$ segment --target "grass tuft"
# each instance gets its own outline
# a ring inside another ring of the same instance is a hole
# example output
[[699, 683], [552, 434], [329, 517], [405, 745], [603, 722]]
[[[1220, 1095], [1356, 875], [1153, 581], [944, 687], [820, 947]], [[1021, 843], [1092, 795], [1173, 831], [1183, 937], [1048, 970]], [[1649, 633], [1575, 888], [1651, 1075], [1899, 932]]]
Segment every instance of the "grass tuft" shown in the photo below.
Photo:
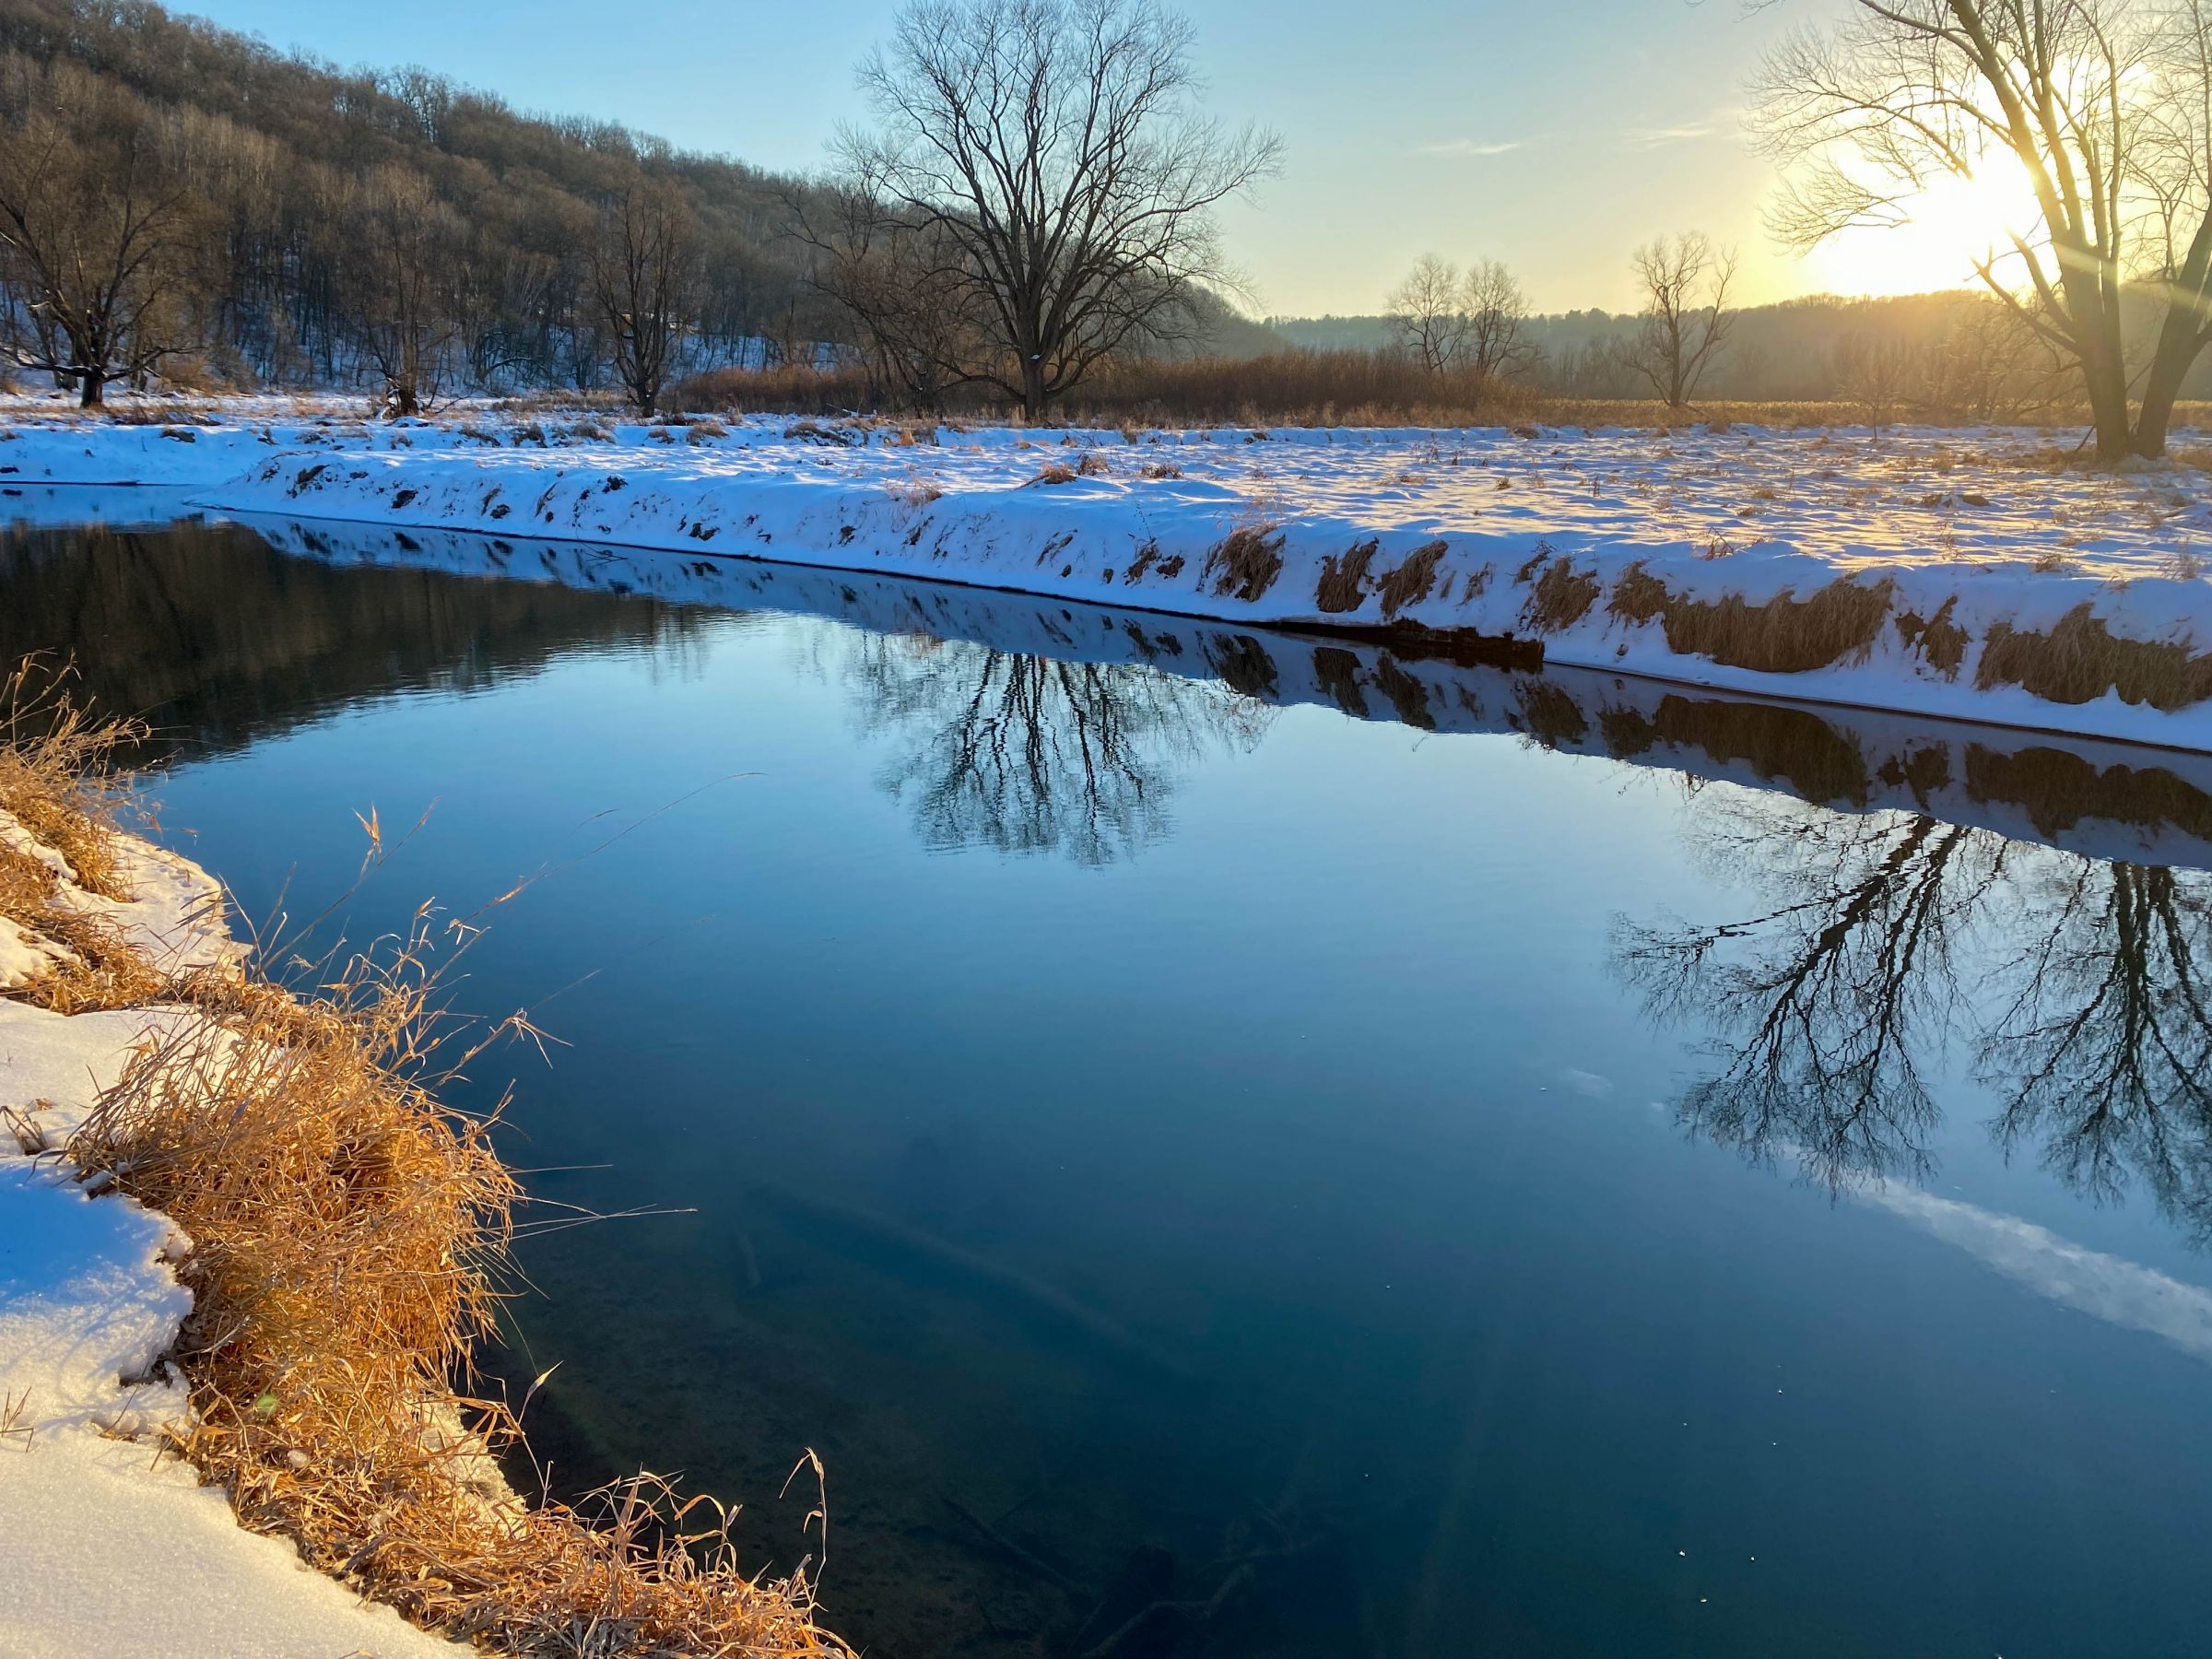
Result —
[[1862, 660], [1871, 649], [1892, 606], [1895, 587], [1888, 580], [1867, 588], [1841, 576], [1800, 601], [1788, 590], [1759, 605], [1735, 594], [1713, 600], [1692, 599], [1675, 594], [1639, 561], [1621, 572], [1607, 601], [1608, 613], [1634, 624], [1661, 619], [1669, 649], [1679, 654], [1702, 656], [1724, 665], [1772, 673], [1802, 672], [1848, 660]]
[[1272, 525], [1259, 524], [1236, 527], [1210, 551], [1201, 576], [1215, 578], [1214, 594], [1218, 597], [1233, 596], [1246, 603], [1257, 602], [1267, 592], [1281, 572], [1284, 535]]
[[1989, 629], [1977, 669], [1976, 685], [1979, 689], [2016, 683], [2032, 694], [2063, 704], [2079, 704], [2112, 691], [2126, 702], [2173, 712], [2212, 696], [2212, 653], [2193, 654], [2187, 643], [2135, 641], [2113, 636], [2087, 601], [2065, 614], [2048, 633], [2018, 629], [2001, 620]]
[[1410, 553], [1399, 566], [1381, 577], [1377, 589], [1384, 619], [1394, 618], [1402, 607], [1426, 600], [1433, 590], [1436, 570], [1448, 547], [1441, 539], [1431, 541]]
[[1352, 545], [1343, 555], [1324, 555], [1315, 594], [1316, 605], [1324, 613], [1339, 614], [1358, 609], [1365, 601], [1370, 566], [1379, 548], [1379, 540], [1371, 538]]
[[1951, 619], [1958, 597], [1950, 594], [1931, 617], [1924, 619], [1912, 611], [1900, 614], [1895, 620], [1899, 633], [1908, 648], [1917, 651], [1947, 679], [1955, 680], [1971, 640], [1966, 629]]
[[148, 732], [137, 720], [95, 722], [69, 692], [75, 669], [45, 656], [32, 656], [17, 665], [0, 683], [0, 807], [66, 860], [77, 886], [112, 900], [129, 898], [115, 854], [118, 810], [130, 795], [131, 776], [113, 763], [116, 750], [142, 742]]
[[[1594, 571], [1576, 572], [1569, 557], [1556, 556], [1544, 565], [1521, 612], [1521, 626], [1538, 632], [1559, 632], [1579, 622], [1590, 611], [1600, 593], [1600, 582]], [[1529, 573], [1530, 567], [1524, 566], [1519, 581]]]

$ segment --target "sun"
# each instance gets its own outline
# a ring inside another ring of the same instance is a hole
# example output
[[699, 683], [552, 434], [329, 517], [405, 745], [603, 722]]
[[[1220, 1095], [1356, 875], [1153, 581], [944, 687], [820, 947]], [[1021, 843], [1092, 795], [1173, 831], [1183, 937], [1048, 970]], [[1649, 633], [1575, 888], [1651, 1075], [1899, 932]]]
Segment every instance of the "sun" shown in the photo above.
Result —
[[[1974, 262], [1991, 253], [2008, 253], [2016, 231], [2032, 242], [2040, 239], [2041, 216], [2030, 174], [2017, 158], [2006, 152], [1987, 157], [1971, 176], [1946, 175], [1899, 206], [1906, 221], [1892, 228], [1868, 227], [1847, 230], [1829, 240], [1806, 259], [1805, 268], [1815, 288], [1838, 294], [1879, 297], [1938, 290], [1979, 284]], [[2017, 257], [1999, 263], [1999, 277], [2018, 265]]]

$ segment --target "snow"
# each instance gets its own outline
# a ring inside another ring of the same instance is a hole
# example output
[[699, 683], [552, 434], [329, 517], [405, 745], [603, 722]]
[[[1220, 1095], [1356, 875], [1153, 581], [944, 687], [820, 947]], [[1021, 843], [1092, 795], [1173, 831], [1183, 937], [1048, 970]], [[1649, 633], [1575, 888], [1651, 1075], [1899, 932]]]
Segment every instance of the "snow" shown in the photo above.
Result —
[[[0, 428], [0, 486], [135, 482], [181, 488], [205, 509], [582, 541], [922, 578], [1258, 625], [1449, 630], [1541, 638], [1548, 662], [1664, 677], [1694, 684], [2212, 749], [2212, 702], [2170, 712], [2106, 693], [2083, 703], [2057, 703], [2014, 684], [1976, 684], [1991, 629], [2044, 632], [2081, 606], [2121, 640], [2212, 653], [2212, 475], [2180, 462], [2114, 473], [2065, 467], [2065, 438], [2025, 429], [1723, 430], [1308, 429], [1066, 432], [753, 418], [670, 426], [568, 417], [531, 419], [465, 406], [433, 422], [224, 418], [199, 427], [114, 426], [47, 418]], [[1863, 653], [1786, 674], [1725, 665], [1670, 645], [1664, 622], [1617, 615], [1606, 600], [1635, 566], [1688, 602], [1802, 600], [1839, 579], [1889, 591], [1888, 613]], [[1535, 584], [1552, 565], [1594, 582], [1600, 597], [1574, 620], [1549, 626], [1530, 608]], [[1941, 616], [1965, 632], [1962, 660], [1947, 661], [1907, 637], [1902, 622]], [[1240, 530], [1264, 555], [1251, 571], [1225, 568], [1223, 544]]]
[[[191, 1303], [170, 1266], [191, 1244], [165, 1218], [118, 1194], [91, 1198], [55, 1150], [122, 1072], [135, 1045], [201, 1017], [182, 1008], [63, 1015], [0, 999], [0, 1104], [22, 1128], [0, 1136], [0, 1649], [12, 1658], [227, 1654], [247, 1659], [415, 1659], [470, 1651], [429, 1636], [305, 1566], [288, 1544], [240, 1529], [220, 1489], [201, 1487], [190, 1467], [160, 1451], [159, 1429], [186, 1416], [186, 1389], [161, 1360]], [[130, 853], [147, 900], [113, 910], [117, 922], [177, 963], [218, 960], [230, 951], [219, 915], [205, 903], [215, 884], [187, 862], [140, 843]], [[3, 814], [0, 828], [17, 846], [28, 838]]]
[[[6, 813], [0, 813], [0, 844], [40, 860], [60, 878], [57, 902], [110, 922], [132, 948], [160, 972], [175, 973], [237, 960], [240, 951], [223, 927], [224, 898], [219, 885], [206, 871], [177, 854], [132, 836], [118, 837], [114, 858], [121, 881], [133, 896], [127, 900], [112, 900], [79, 887], [65, 858]], [[0, 918], [0, 990], [23, 983], [45, 963], [65, 956], [66, 947]]]

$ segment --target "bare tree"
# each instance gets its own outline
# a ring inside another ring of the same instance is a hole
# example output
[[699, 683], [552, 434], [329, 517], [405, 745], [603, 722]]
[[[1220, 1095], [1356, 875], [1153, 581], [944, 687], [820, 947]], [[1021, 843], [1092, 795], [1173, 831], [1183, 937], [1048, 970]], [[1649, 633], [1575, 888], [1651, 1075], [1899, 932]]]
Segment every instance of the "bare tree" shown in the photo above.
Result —
[[986, 362], [953, 366], [960, 375], [998, 386], [1034, 418], [1107, 355], [1135, 339], [1171, 336], [1195, 288], [1225, 279], [1212, 210], [1276, 169], [1279, 141], [1254, 127], [1232, 132], [1192, 106], [1191, 26], [1150, 0], [913, 0], [900, 12], [891, 41], [863, 62], [858, 77], [880, 124], [877, 132], [845, 131], [835, 145], [846, 188], [882, 206], [885, 230], [933, 236], [947, 256], [938, 274], [971, 300], [992, 350]]
[[1901, 339], [1854, 333], [1838, 341], [1830, 353], [1830, 370], [1839, 394], [1863, 410], [1869, 425], [1877, 431], [1895, 418], [1915, 382], [1918, 365], [1913, 348]]
[[2010, 309], [1993, 299], [1981, 295], [1953, 318], [1941, 338], [1924, 350], [1912, 392], [1913, 401], [1937, 418], [1965, 418], [1982, 422], [2021, 419], [2051, 406], [2065, 373], [2065, 364], [2049, 344]]
[[2098, 1200], [2116, 1199], [2135, 1176], [2199, 1244], [2212, 1239], [2212, 883], [2203, 873], [2100, 860], [1917, 815], [1837, 812], [1770, 795], [1699, 795], [1698, 853], [1715, 871], [1756, 870], [1766, 908], [1713, 924], [1616, 922], [1613, 966], [1658, 1024], [1707, 1030], [1716, 1067], [1677, 1098], [1679, 1122], [1761, 1162], [1789, 1159], [1813, 1179], [1841, 1190], [1871, 1178], [1933, 1174], [1941, 1105], [1924, 1076], [1925, 1061], [1959, 1038], [1971, 1042], [1978, 1079], [1999, 1093], [1990, 1132], [2006, 1153], [2039, 1145], [2047, 1168]]
[[1759, 917], [1707, 926], [1617, 924], [1615, 969], [1644, 995], [1648, 1014], [1665, 1025], [1695, 1017], [1719, 1028], [1724, 1068], [1687, 1088], [1677, 1109], [1684, 1125], [1760, 1161], [1794, 1153], [1818, 1180], [1837, 1187], [1869, 1175], [1925, 1173], [1928, 1135], [1940, 1112], [1921, 1069], [1923, 1040], [1956, 1011], [1950, 939], [1993, 880], [1996, 838], [1925, 818], [1856, 817], [1763, 800], [1747, 804], [1743, 824], [1728, 826], [1735, 857], [1789, 827], [1804, 841], [1765, 877], [1788, 897]]
[[676, 350], [691, 324], [698, 302], [699, 271], [696, 223], [679, 185], [665, 177], [639, 180], [625, 186], [608, 201], [587, 256], [590, 293], [617, 375], [643, 416], [652, 417]]
[[[1771, 215], [1778, 236], [1804, 247], [1850, 227], [1901, 224], [1932, 177], [1970, 177], [1996, 155], [2016, 157], [2032, 185], [2040, 224], [2014, 228], [2007, 247], [1987, 249], [1973, 262], [1985, 286], [2078, 369], [2102, 459], [2160, 454], [2181, 382], [2212, 335], [2212, 0], [1851, 0], [1850, 15], [1829, 29], [1798, 31], [1766, 59], [1752, 84], [1755, 131], [1795, 176]], [[2123, 332], [2123, 291], [2136, 278], [2161, 289], [2167, 306], [2136, 412], [2132, 410]]]
[[1735, 252], [1716, 248], [1703, 232], [1693, 231], [1659, 239], [1635, 252], [1632, 264], [1646, 296], [1641, 328], [1630, 347], [1633, 364], [1671, 410], [1688, 408], [1705, 373], [1724, 345], [1735, 317], [1726, 304], [1737, 261]]
[[1487, 379], [1504, 379], [1526, 371], [1535, 362], [1537, 355], [1535, 344], [1527, 338], [1528, 306], [1524, 291], [1502, 262], [1488, 258], [1469, 265], [1463, 285], [1463, 303], [1467, 324], [1465, 356], [1467, 365]]
[[797, 233], [818, 254], [811, 280], [848, 318], [860, 335], [875, 382], [914, 408], [935, 412], [947, 392], [972, 377], [970, 366], [984, 360], [988, 332], [979, 321], [974, 292], [962, 276], [962, 256], [939, 226], [887, 217], [880, 204], [860, 190], [834, 185], [787, 197]]
[[18, 366], [48, 371], [78, 390], [82, 407], [98, 406], [110, 380], [150, 374], [184, 347], [191, 324], [183, 296], [195, 245], [194, 204], [162, 150], [159, 134], [121, 98], [65, 65], [50, 76], [26, 70], [18, 61], [0, 116], [0, 347]]
[[1431, 373], [1441, 373], [1457, 364], [1466, 347], [1470, 324], [1462, 274], [1457, 265], [1432, 253], [1421, 255], [1405, 279], [1386, 296], [1385, 311], [1398, 342]]
[[348, 268], [353, 326], [363, 355], [375, 368], [385, 386], [384, 412], [394, 417], [412, 416], [439, 393], [458, 333], [445, 280], [454, 266], [449, 256], [462, 239], [457, 216], [435, 197], [426, 178], [390, 165], [372, 173], [355, 189], [348, 217], [360, 248]]

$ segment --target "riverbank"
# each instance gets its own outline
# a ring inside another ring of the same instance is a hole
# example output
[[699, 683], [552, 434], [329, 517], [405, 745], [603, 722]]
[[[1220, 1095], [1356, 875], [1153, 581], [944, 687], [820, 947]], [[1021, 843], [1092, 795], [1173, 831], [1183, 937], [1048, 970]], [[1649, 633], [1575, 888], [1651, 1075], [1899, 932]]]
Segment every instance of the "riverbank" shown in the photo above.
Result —
[[[1511, 735], [1548, 749], [1789, 794], [1835, 811], [1920, 813], [2098, 858], [2212, 868], [2212, 756], [1906, 714], [1699, 691], [1666, 680], [1553, 665], [1536, 672], [1424, 651], [1420, 641], [1312, 637], [985, 590], [766, 562], [682, 560], [568, 543], [253, 515], [242, 522], [268, 545], [312, 567], [436, 574], [468, 582], [482, 604], [517, 591], [562, 589], [688, 612], [782, 612], [836, 619], [865, 635], [912, 638], [917, 652], [965, 646], [982, 653], [1218, 682], [1258, 711], [1307, 704], [1422, 733]], [[179, 568], [154, 582], [171, 596], [166, 620], [204, 640], [216, 622]], [[24, 594], [30, 617], [51, 614], [33, 589]], [[277, 675], [290, 680], [312, 670], [287, 662]], [[243, 574], [219, 603], [240, 604]], [[75, 594], [74, 582], [57, 579], [53, 592]]]
[[8, 1651], [53, 1655], [129, 1652], [270, 1655], [539, 1653], [588, 1629], [594, 1653], [724, 1651], [810, 1656], [844, 1651], [814, 1627], [805, 1582], [748, 1579], [717, 1537], [711, 1510], [679, 1510], [670, 1488], [648, 1477], [609, 1491], [604, 1518], [517, 1500], [487, 1453], [520, 1443], [506, 1407], [455, 1394], [495, 1303], [516, 1188], [475, 1121], [441, 1108], [419, 1073], [439, 1046], [423, 935], [389, 958], [320, 963], [310, 999], [259, 979], [226, 928], [222, 891], [203, 870], [119, 829], [119, 785], [99, 771], [112, 733], [76, 724], [50, 700], [24, 713], [20, 687], [0, 766], [0, 1547], [8, 1560]]
[[1448, 647], [1506, 641], [1552, 663], [1643, 674], [1696, 685], [2212, 750], [2212, 477], [2187, 458], [2128, 472], [2070, 466], [2067, 436], [2022, 429], [1628, 431], [1571, 429], [1044, 431], [751, 418], [628, 423], [461, 406], [435, 421], [199, 418], [191, 423], [129, 425], [32, 417], [0, 429], [0, 486], [131, 482], [174, 487], [205, 510], [646, 547], [703, 560], [735, 557], [939, 581], [1218, 620], [1421, 638]]

